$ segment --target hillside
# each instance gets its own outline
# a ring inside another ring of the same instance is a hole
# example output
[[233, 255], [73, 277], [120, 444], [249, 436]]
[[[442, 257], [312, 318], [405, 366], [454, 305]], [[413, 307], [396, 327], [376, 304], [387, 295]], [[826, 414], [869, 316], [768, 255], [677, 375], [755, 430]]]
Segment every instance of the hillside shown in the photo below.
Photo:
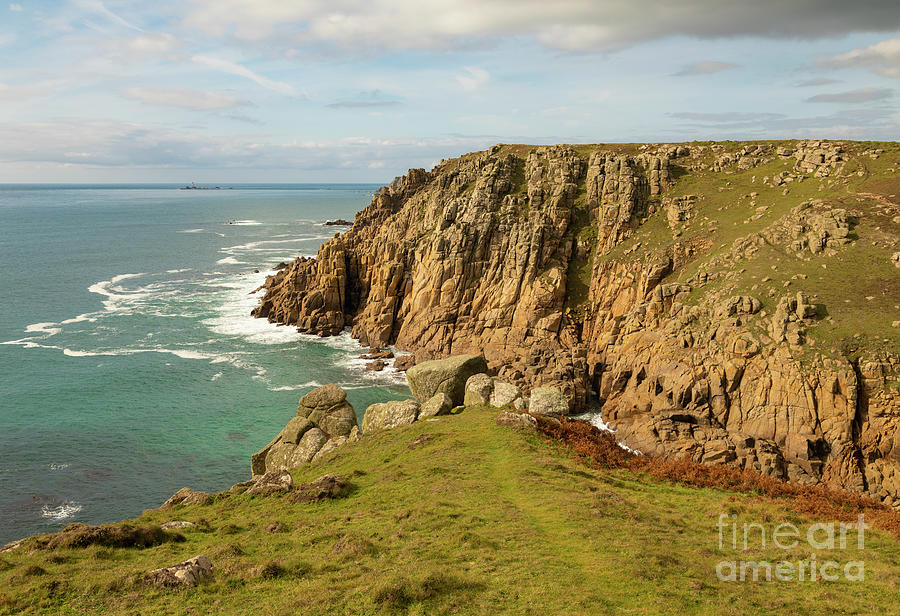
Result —
[[[54, 536], [38, 538], [0, 556], [0, 613], [87, 614], [297, 614], [493, 614], [604, 613], [649, 614], [693, 613], [716, 614], [876, 614], [894, 610], [900, 576], [900, 541], [878, 530], [866, 530], [864, 552], [857, 552], [853, 530], [850, 550], [816, 550], [817, 561], [865, 561], [865, 581], [728, 582], [716, 579], [716, 566], [719, 561], [747, 558], [748, 551], [719, 548], [717, 524], [721, 514], [736, 515], [735, 523], [762, 522], [770, 530], [785, 521], [805, 529], [813, 522], [784, 503], [755, 495], [661, 483], [629, 472], [594, 470], [541, 436], [495, 425], [496, 409], [468, 408], [464, 412], [365, 436], [323, 460], [292, 471], [295, 483], [308, 482], [325, 473], [336, 473], [351, 480], [345, 497], [319, 502], [292, 502], [294, 493], [252, 497], [237, 490], [217, 494], [211, 503], [148, 511], [138, 519], [114, 526], [126, 538], [138, 527], [152, 547], [47, 547]], [[216, 571], [210, 581], [190, 590], [159, 589], [142, 581], [146, 572], [200, 554], [210, 556]], [[749, 553], [754, 560], [799, 560], [811, 558], [809, 545], [787, 550], [759, 547], [757, 539]], [[192, 521], [198, 526], [166, 534], [152, 526], [174, 520]]]
[[346, 232], [326, 242], [315, 259], [298, 259], [266, 282], [267, 294], [254, 314], [319, 335], [333, 335], [348, 326], [364, 344], [410, 350], [414, 362], [463, 353], [483, 353], [497, 376], [524, 389], [555, 383], [564, 389], [572, 410], [599, 409], [625, 444], [654, 456], [684, 456], [708, 464], [729, 464], [801, 483], [843, 486], [900, 508], [900, 177], [900, 146], [895, 143], [787, 141], [553, 146], [502, 145], [443, 162], [431, 171], [415, 170], [379, 191]]

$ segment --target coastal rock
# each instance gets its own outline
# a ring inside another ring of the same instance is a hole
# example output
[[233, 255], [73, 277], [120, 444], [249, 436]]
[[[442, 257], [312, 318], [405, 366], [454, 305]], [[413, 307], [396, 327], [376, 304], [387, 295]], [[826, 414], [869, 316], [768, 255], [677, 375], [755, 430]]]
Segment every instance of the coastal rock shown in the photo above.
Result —
[[488, 375], [484, 373], [479, 373], [468, 378], [465, 385], [463, 405], [468, 406], [476, 406], [489, 404], [494, 385], [493, 379]]
[[161, 505], [160, 509], [166, 509], [171, 508], [177, 505], [192, 506], [201, 506], [206, 505], [212, 502], [212, 496], [207, 493], [199, 491], [194, 491], [185, 487], [178, 491]]
[[270, 472], [291, 469], [312, 461], [322, 449], [326, 449], [326, 453], [349, 440], [358, 438], [359, 430], [354, 410], [346, 399], [346, 392], [336, 385], [330, 384], [314, 389], [299, 399], [297, 415], [288, 421], [284, 429], [265, 447], [251, 456], [251, 472], [255, 479]]
[[415, 365], [415, 359], [414, 355], [403, 355], [396, 358], [393, 365], [395, 370], [400, 371], [406, 371]]
[[144, 579], [146, 583], [169, 588], [182, 587], [193, 587], [211, 578], [213, 574], [214, 568], [212, 561], [204, 555], [199, 555], [178, 564], [154, 570], [145, 575]]
[[414, 397], [423, 403], [438, 393], [444, 393], [448, 395], [454, 405], [462, 404], [464, 398], [466, 381], [472, 375], [487, 371], [487, 363], [482, 355], [461, 355], [439, 360], [434, 360], [416, 364], [406, 372], [409, 385]]
[[[325, 242], [315, 259], [299, 258], [265, 281], [265, 296], [253, 314], [315, 335], [335, 335], [351, 324], [353, 336], [372, 348], [389, 346], [412, 353], [395, 360], [395, 368], [463, 354], [483, 354], [487, 366], [478, 370], [528, 393], [543, 387], [557, 387], [566, 399], [567, 412], [554, 395], [558, 415], [596, 404], [626, 444], [650, 455], [686, 457], [709, 464], [728, 464], [799, 482], [840, 485], [900, 508], [895, 439], [898, 429], [897, 353], [874, 353], [896, 347], [896, 328], [883, 329], [864, 319], [851, 343], [817, 335], [840, 314], [823, 306], [814, 293], [853, 284], [827, 261], [840, 253], [842, 263], [900, 263], [889, 232], [897, 214], [894, 194], [871, 181], [870, 193], [847, 193], [861, 145], [815, 140], [776, 143], [620, 146], [499, 146], [438, 164], [431, 172], [417, 168], [378, 191], [347, 232]], [[734, 173], [791, 158], [796, 165], [747, 178], [759, 188], [739, 195]], [[676, 176], [704, 172], [703, 195], [666, 195]], [[452, 403], [491, 404], [488, 389], [466, 392], [465, 382]], [[717, 230], [730, 219], [754, 227], [738, 238]], [[895, 288], [875, 264], [870, 274], [889, 295]], [[861, 296], [849, 287], [847, 301], [877, 303], [875, 290]], [[437, 390], [418, 391], [415, 371], [409, 381], [417, 398], [425, 403]], [[872, 224], [855, 226], [860, 216], [870, 217]], [[542, 406], [540, 391], [529, 407]], [[816, 182], [800, 191], [800, 182]]]
[[524, 406], [523, 396], [521, 390], [514, 385], [497, 380], [493, 384], [493, 390], [490, 396], [489, 405], [500, 408], [517, 405]]
[[436, 394], [431, 398], [421, 405], [418, 416], [418, 419], [449, 414], [454, 407], [450, 398], [446, 393], [441, 392]]
[[267, 496], [278, 493], [290, 491], [293, 486], [293, 480], [291, 474], [285, 470], [268, 471], [256, 480], [253, 485], [245, 493], [251, 495]]
[[348, 481], [339, 475], [331, 474], [326, 474], [308, 483], [300, 484], [290, 498], [291, 502], [295, 503], [316, 502], [333, 499], [341, 498], [347, 495], [350, 489], [350, 485]]
[[507, 427], [518, 429], [533, 430], [537, 429], [537, 420], [529, 414], [506, 411], [502, 411], [497, 417], [495, 421], [497, 425]]
[[415, 400], [406, 400], [374, 404], [368, 407], [363, 417], [362, 432], [368, 434], [380, 430], [389, 429], [414, 423], [418, 418], [421, 404]]
[[564, 394], [558, 387], [550, 386], [534, 388], [530, 393], [528, 409], [530, 413], [537, 415], [543, 415], [551, 417], [559, 417], [566, 416], [569, 411], [568, 403]]

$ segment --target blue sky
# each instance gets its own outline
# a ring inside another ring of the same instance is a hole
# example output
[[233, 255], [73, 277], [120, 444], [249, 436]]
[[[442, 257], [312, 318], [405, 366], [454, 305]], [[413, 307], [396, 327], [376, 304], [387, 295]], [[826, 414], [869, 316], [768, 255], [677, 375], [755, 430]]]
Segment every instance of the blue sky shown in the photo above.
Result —
[[431, 167], [436, 161], [500, 142], [555, 143], [821, 137], [896, 140], [900, 127], [897, 87], [900, 76], [900, 3], [881, 0], [838, 2], [831, 0], [630, 0], [454, 0], [191, 0], [142, 3], [95, 0], [44, 2], [20, 0], [0, 8], [0, 182], [224, 182], [387, 181], [411, 167]]

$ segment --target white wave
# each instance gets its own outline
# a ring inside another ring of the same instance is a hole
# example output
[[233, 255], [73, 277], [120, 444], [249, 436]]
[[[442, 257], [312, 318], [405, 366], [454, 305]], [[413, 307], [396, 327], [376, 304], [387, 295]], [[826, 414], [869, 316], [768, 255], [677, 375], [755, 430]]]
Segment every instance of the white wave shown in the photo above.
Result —
[[251, 219], [245, 220], [236, 220], [226, 223], [230, 225], [243, 226], [253, 226], [262, 225], [263, 223], [259, 221]]
[[42, 322], [40, 323], [31, 324], [25, 327], [25, 333], [40, 333], [47, 334], [47, 337], [57, 334], [62, 331], [61, 328], [57, 327], [59, 324], [55, 322]]
[[174, 274], [177, 273], [181, 273], [189, 271], [193, 268], [185, 268], [183, 269], [176, 269], [166, 270], [166, 273]]
[[209, 379], [212, 381], [216, 381], [223, 376], [223, 372], [218, 372]]
[[321, 384], [315, 381], [311, 381], [303, 384], [295, 385], [291, 385], [275, 387], [269, 387], [268, 389], [271, 391], [291, 391], [309, 388], [313, 388], [322, 386]]
[[44, 505], [41, 510], [42, 517], [56, 521], [60, 521], [71, 517], [81, 511], [83, 506], [74, 501], [68, 501], [56, 507], [51, 507], [48, 505]]
[[63, 470], [69, 467], [69, 463], [52, 463], [48, 465], [51, 471]]
[[261, 246], [288, 244], [328, 239], [332, 235], [303, 235], [290, 238], [292, 239], [272, 240], [263, 240], [221, 248], [219, 251], [228, 254], [236, 252], [259, 251]]
[[230, 256], [219, 260], [215, 263], [220, 264], [239, 265], [243, 263], [232, 257]]
[[199, 233], [204, 231], [204, 229], [200, 228], [196, 228], [198, 229], [187, 229], [179, 231], [181, 233]]
[[85, 313], [75, 317], [61, 321], [60, 323], [61, 325], [72, 324], [80, 322], [96, 322], [97, 320], [96, 313]]

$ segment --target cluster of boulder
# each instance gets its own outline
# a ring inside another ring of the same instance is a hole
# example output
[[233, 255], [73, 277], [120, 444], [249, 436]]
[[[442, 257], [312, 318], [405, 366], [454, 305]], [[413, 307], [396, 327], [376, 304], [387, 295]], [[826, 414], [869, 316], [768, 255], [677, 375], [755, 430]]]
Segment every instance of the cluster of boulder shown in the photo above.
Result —
[[[366, 409], [360, 430], [353, 408], [346, 399], [346, 394], [339, 386], [332, 384], [314, 389], [300, 399], [297, 416], [293, 418], [272, 442], [251, 457], [252, 481], [245, 483], [249, 493], [265, 492], [269, 483], [282, 481], [286, 470], [319, 460], [342, 444], [358, 440], [361, 435], [411, 424], [424, 419], [446, 415], [465, 406], [488, 406], [553, 417], [565, 416], [569, 411], [569, 403], [562, 390], [554, 386], [535, 387], [526, 399], [519, 387], [489, 375], [487, 362], [482, 355], [460, 355], [418, 363], [407, 371], [407, 378], [413, 398], [373, 404]], [[171, 504], [182, 503], [186, 497], [191, 503], [203, 497], [186, 489], [170, 499]]]

